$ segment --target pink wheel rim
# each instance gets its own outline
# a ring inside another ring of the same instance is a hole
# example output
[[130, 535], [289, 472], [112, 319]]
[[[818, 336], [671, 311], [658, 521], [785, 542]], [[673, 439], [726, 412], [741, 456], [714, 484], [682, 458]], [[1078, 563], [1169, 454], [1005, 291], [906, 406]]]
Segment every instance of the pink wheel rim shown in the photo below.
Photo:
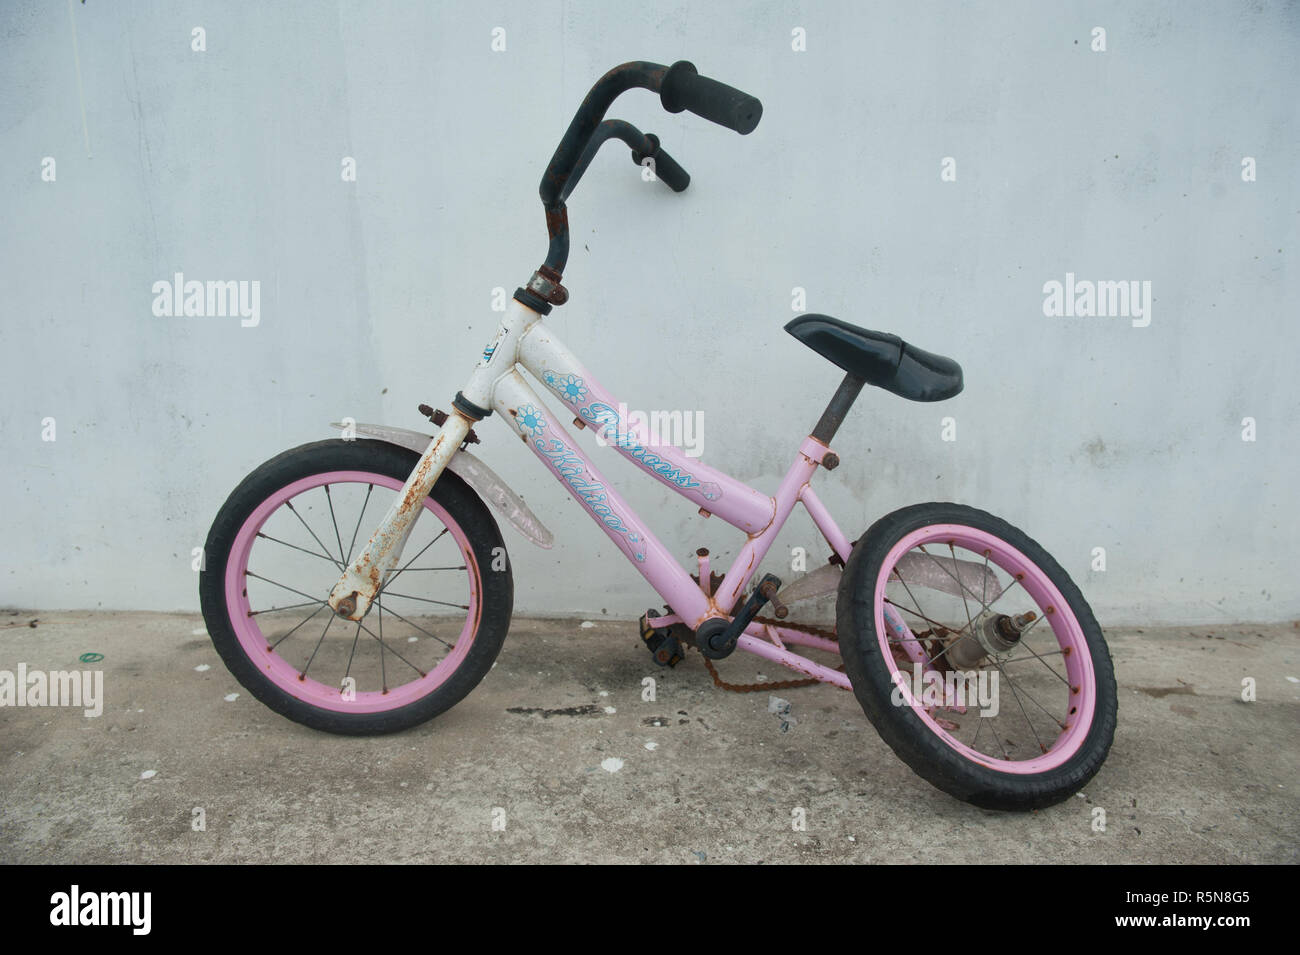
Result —
[[[1063, 765], [1080, 750], [1092, 724], [1096, 703], [1096, 680], [1092, 659], [1082, 628], [1064, 596], [1043, 571], [1016, 548], [997, 537], [978, 529], [956, 524], [934, 524], [913, 531], [899, 540], [887, 554], [875, 587], [873, 607], [877, 637], [894, 685], [901, 691], [909, 708], [949, 747], [976, 764], [1005, 773], [1023, 775], [1043, 773]], [[901, 557], [920, 545], [931, 543], [953, 544], [989, 558], [990, 563], [1017, 579], [1021, 587], [1042, 609], [1053, 608], [1045, 616], [1063, 654], [1070, 697], [1064, 728], [1046, 752], [1024, 760], [998, 759], [962, 743], [943, 728], [912, 693], [908, 675], [899, 668], [892, 651], [884, 615], [885, 589], [891, 572]]]
[[446, 527], [465, 560], [469, 581], [469, 608], [466, 621], [449, 654], [423, 676], [387, 690], [355, 691], [355, 699], [345, 700], [341, 688], [309, 678], [302, 679], [297, 668], [271, 649], [251, 610], [243, 580], [252, 548], [263, 525], [282, 505], [306, 491], [324, 485], [363, 483], [399, 491], [404, 482], [381, 474], [359, 471], [338, 471], [309, 476], [287, 485], [263, 501], [241, 526], [229, 555], [224, 584], [231, 625], [245, 654], [279, 689], [312, 706], [339, 712], [358, 714], [391, 711], [419, 700], [440, 687], [459, 666], [472, 647], [479, 620], [481, 585], [478, 564], [464, 531], [443, 508], [427, 497], [423, 506]]

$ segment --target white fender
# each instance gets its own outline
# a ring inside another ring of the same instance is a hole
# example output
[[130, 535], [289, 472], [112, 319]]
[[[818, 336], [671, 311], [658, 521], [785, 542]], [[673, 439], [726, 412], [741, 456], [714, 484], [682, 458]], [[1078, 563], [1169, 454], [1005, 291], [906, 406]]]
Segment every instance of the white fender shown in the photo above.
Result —
[[[488, 465], [471, 453], [461, 450], [453, 456], [447, 466], [480, 494], [522, 535], [541, 548], [550, 549], [553, 545], [553, 535], [514, 491]], [[383, 441], [423, 454], [433, 440], [433, 436], [412, 430], [382, 425], [358, 423], [350, 427], [359, 435]], [[346, 426], [335, 421], [331, 427], [342, 430]]]

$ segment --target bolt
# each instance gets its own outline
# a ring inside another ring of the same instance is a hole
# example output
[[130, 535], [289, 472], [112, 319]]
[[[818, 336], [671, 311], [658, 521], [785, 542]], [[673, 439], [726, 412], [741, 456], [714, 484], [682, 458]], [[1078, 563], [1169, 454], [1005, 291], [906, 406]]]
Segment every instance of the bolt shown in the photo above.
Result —
[[341, 617], [347, 618], [356, 612], [356, 601], [357, 593], [353, 591], [353, 594], [340, 600], [337, 606], [336, 611], [337, 615]]
[[839, 465], [840, 461], [837, 455], [833, 452], [827, 452], [822, 459], [822, 466], [828, 471], [833, 470]]

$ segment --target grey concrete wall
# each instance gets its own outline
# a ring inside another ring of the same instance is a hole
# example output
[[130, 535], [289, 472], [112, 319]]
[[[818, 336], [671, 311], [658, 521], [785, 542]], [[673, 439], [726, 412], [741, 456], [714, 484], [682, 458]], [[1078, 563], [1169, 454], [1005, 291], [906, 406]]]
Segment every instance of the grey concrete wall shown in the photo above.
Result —
[[[197, 599], [190, 557], [225, 495], [248, 470], [283, 448], [332, 434], [326, 423], [342, 416], [418, 427], [417, 402], [447, 405], [493, 330], [492, 289], [518, 286], [540, 261], [546, 240], [535, 188], [544, 163], [586, 88], [605, 68], [628, 59], [682, 59], [763, 99], [763, 124], [746, 139], [632, 92], [616, 114], [656, 133], [695, 178], [682, 196], [641, 179], [622, 151], [600, 156], [571, 204], [574, 250], [566, 279], [573, 300], [550, 319], [596, 375], [635, 408], [703, 411], [705, 459], [770, 492], [837, 381], [837, 371], [783, 333], [797, 286], [810, 309], [897, 334], [962, 361], [968, 388], [947, 405], [914, 405], [880, 392], [865, 394], [835, 444], [845, 463], [817, 486], [851, 538], [889, 509], [926, 498], [976, 503], [1025, 528], [1060, 559], [1107, 622], [1282, 620], [1300, 615], [1296, 581], [1296, 290], [1298, 7], [1279, 3], [715, 4], [677, 3], [8, 3], [0, 8], [0, 90], [4, 441], [1, 605], [55, 608], [192, 609]], [[557, 531], [556, 550], [540, 552], [509, 532], [521, 611], [638, 614], [654, 596], [517, 441], [490, 420], [483, 454]], [[701, 544], [731, 555], [740, 541], [604, 450], [598, 459], [684, 560]], [[155, 317], [153, 284], [178, 272], [191, 279], [259, 281], [261, 319]], [[1076, 279], [1151, 282], [1146, 317], [1046, 316], [1044, 284]], [[816, 545], [810, 523], [797, 517], [768, 562], [779, 573], [791, 547]], [[356, 159], [355, 183], [340, 176], [344, 156]]]

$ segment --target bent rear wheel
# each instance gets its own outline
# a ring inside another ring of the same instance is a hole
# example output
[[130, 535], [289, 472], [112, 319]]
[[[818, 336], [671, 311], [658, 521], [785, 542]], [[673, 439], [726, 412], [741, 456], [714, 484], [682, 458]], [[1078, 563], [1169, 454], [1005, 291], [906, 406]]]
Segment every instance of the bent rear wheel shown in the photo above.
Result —
[[1109, 751], [1116, 723], [1117, 700], [1111, 660], [1100, 629], [1084, 598], [1065, 572], [1036, 542], [1008, 523], [981, 510], [949, 503], [927, 503], [900, 509], [877, 521], [855, 546], [842, 576], [837, 603], [838, 633], [845, 666], [857, 698], [884, 741], [918, 774], [952, 796], [988, 809], [1029, 810], [1057, 803], [1076, 792], [1095, 775]]
[[247, 476], [222, 507], [207, 539], [199, 587], [204, 618], [215, 647], [230, 671], [256, 698], [284, 716], [317, 729], [343, 734], [376, 734], [402, 730], [428, 720], [456, 704], [487, 674], [503, 644], [512, 611], [513, 583], [499, 529], [483, 502], [455, 473], [445, 471], [424, 503], [400, 560], [366, 618], [356, 624], [336, 617], [326, 602], [332, 587], [399, 493], [419, 455], [381, 442], [332, 440], [301, 446], [271, 459]]

